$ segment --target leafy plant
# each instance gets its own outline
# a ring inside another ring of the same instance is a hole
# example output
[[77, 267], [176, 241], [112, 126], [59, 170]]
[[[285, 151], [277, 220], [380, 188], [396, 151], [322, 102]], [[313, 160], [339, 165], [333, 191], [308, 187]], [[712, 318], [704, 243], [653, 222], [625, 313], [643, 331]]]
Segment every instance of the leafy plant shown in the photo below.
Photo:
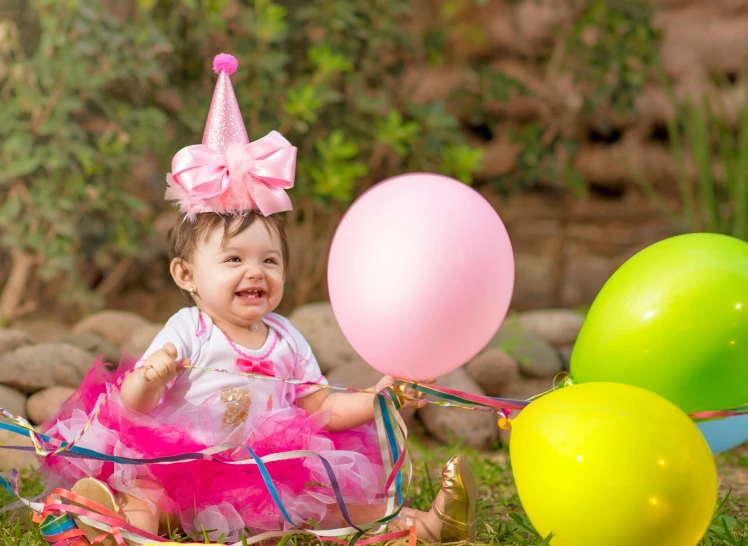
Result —
[[0, 298], [0, 317], [7, 318], [33, 307], [33, 300], [23, 301], [31, 276], [48, 281], [63, 273], [66, 283], [59, 287], [60, 298], [81, 301], [87, 269], [116, 270], [116, 263], [134, 254], [145, 230], [148, 208], [131, 190], [131, 172], [146, 151], [158, 146], [165, 123], [165, 113], [149, 104], [147, 96], [154, 83], [163, 78], [154, 57], [169, 46], [152, 26], [122, 25], [104, 9], [94, 10], [85, 3], [33, 0], [39, 36], [32, 49], [21, 47], [18, 27], [8, 22], [0, 23], [0, 62], [9, 68], [0, 75], [0, 96], [4, 102], [0, 114], [0, 198], [0, 225], [2, 229], [1, 246], [12, 249], [13, 270]]
[[[2, 245], [12, 256], [14, 266], [0, 300], [0, 314], [7, 319], [34, 308], [33, 280], [62, 282], [56, 292], [79, 303], [96, 306], [117, 284], [106, 276], [122, 277], [142, 243], [153, 213], [164, 206], [147, 188], [136, 197], [130, 172], [152, 153], [166, 173], [170, 154], [199, 140], [216, 78], [207, 71], [212, 55], [223, 50], [236, 55], [241, 67], [232, 79], [252, 139], [277, 128], [300, 149], [295, 196], [298, 211], [291, 215], [291, 227], [312, 219], [311, 209], [342, 208], [366, 187], [394, 173], [417, 170], [440, 171], [470, 183], [482, 156], [468, 147], [453, 115], [440, 103], [412, 105], [399, 83], [407, 63], [422, 52], [417, 37], [402, 26], [410, 8], [399, 1], [320, 0], [313, 2], [152, 0], [109, 3], [90, 0], [19, 0], [16, 17], [3, 23], [1, 61], [10, 69], [0, 75], [4, 108], [0, 114], [2, 146], [0, 184]], [[311, 242], [306, 247], [321, 257], [326, 249]], [[308, 236], [324, 240], [326, 235], [313, 228]], [[313, 273], [302, 268], [293, 273], [301, 277]], [[37, 39], [20, 41], [20, 35], [32, 36]]]
[[585, 85], [583, 106], [587, 112], [591, 112], [601, 105], [608, 105], [619, 114], [628, 114], [634, 109], [636, 97], [650, 78], [652, 68], [657, 59], [658, 47], [662, 37], [660, 32], [651, 25], [653, 6], [649, 0], [592, 0], [576, 21], [574, 31], [570, 33], [565, 43], [567, 54], [566, 58], [572, 69], [577, 81]]

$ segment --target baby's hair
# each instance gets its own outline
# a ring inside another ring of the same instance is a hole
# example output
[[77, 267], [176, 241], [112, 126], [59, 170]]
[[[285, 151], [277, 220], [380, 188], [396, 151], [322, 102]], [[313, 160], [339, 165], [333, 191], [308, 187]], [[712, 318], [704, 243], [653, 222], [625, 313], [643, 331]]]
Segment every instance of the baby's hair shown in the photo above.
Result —
[[285, 216], [277, 214], [266, 216], [253, 211], [242, 215], [234, 214], [202, 213], [197, 215], [194, 221], [180, 218], [167, 234], [167, 242], [170, 261], [176, 258], [186, 260], [190, 259], [199, 242], [207, 239], [214, 230], [219, 229], [223, 230], [222, 244], [226, 244], [229, 240], [247, 229], [256, 221], [262, 222], [268, 230], [275, 233], [280, 241], [284, 271], [287, 271], [289, 260], [289, 246], [285, 228]]

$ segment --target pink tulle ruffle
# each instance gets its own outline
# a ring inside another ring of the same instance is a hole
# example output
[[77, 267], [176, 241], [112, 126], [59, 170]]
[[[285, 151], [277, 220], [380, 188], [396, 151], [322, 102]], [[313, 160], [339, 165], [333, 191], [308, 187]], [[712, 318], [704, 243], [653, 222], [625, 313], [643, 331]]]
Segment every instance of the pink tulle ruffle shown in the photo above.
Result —
[[[290, 526], [274, 503], [255, 465], [234, 465], [208, 460], [162, 465], [125, 465], [88, 459], [57, 457], [43, 460], [42, 471], [61, 485], [70, 487], [79, 479], [90, 476], [103, 480], [114, 490], [141, 498], [152, 506], [177, 517], [186, 532], [216, 529], [215, 538], [224, 533], [228, 540], [239, 540], [245, 527], [256, 531], [286, 529]], [[116, 456], [146, 458], [200, 451], [213, 446], [206, 442], [208, 427], [214, 426], [209, 413], [200, 408], [179, 413], [177, 422], [156, 410], [148, 415], [137, 414], [125, 408], [113, 384], [135, 361], [123, 362], [115, 371], [100, 361], [96, 363], [77, 390], [65, 403], [57, 416], [43, 426], [43, 432], [61, 440], [72, 441], [81, 431], [100, 397], [109, 396], [108, 401], [77, 446]], [[310, 450], [326, 458], [334, 470], [347, 504], [376, 504], [383, 487], [381, 461], [374, 424], [345, 432], [331, 433], [323, 430], [329, 416], [322, 414], [310, 415], [294, 405], [262, 414], [251, 423], [249, 438], [229, 438], [230, 442], [248, 445], [260, 456], [295, 450]], [[311, 519], [324, 525], [327, 520], [332, 524], [330, 506], [336, 502], [330, 482], [318, 457], [268, 463], [267, 467], [284, 505], [294, 522], [301, 523]], [[246, 449], [240, 448], [217, 456], [223, 460], [237, 461], [251, 458]]]

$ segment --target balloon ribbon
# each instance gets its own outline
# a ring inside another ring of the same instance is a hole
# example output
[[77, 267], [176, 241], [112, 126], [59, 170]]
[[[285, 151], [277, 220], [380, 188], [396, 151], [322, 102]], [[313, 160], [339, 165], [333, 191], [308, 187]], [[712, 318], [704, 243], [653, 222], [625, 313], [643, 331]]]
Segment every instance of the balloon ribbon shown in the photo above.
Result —
[[[399, 516], [412, 478], [412, 468], [407, 449], [407, 429], [399, 413], [404, 401], [414, 400], [403, 393], [406, 388], [435, 398], [424, 402], [441, 406], [498, 413], [507, 421], [511, 411], [524, 409], [530, 401], [480, 396], [411, 381], [398, 380], [393, 387], [388, 387], [375, 394], [374, 410], [381, 454], [387, 479], [381, 496], [386, 502], [385, 516], [368, 524], [353, 524], [338, 481], [332, 466], [326, 459], [313, 451], [299, 450], [277, 453], [259, 457], [249, 446], [238, 444], [222, 444], [196, 452], [147, 459], [112, 456], [76, 446], [108, 401], [108, 395], [97, 404], [84, 427], [73, 441], [65, 442], [36, 432], [28, 421], [0, 408], [0, 428], [29, 437], [34, 446], [0, 446], [0, 448], [34, 452], [41, 457], [59, 456], [100, 460], [124, 465], [173, 464], [203, 459], [221, 463], [239, 465], [252, 464], [257, 466], [269, 494], [285, 520], [296, 528], [291, 531], [273, 531], [254, 536], [236, 544], [255, 544], [265, 540], [297, 534], [313, 536], [341, 544], [362, 545], [409, 536], [411, 545], [415, 542], [415, 530], [381, 534], [361, 540], [366, 533], [386, 531], [386, 524]], [[118, 514], [62, 489], [54, 490], [45, 503], [34, 503], [20, 497], [17, 487], [18, 472], [13, 470], [10, 483], [0, 476], [0, 484], [30, 508], [46, 539], [57, 546], [80, 546], [82, 533], [70, 525], [69, 513], [75, 514], [87, 524], [103, 532], [94, 542], [99, 542], [110, 534], [120, 546], [124, 546], [123, 537], [138, 544], [166, 542], [163, 538], [148, 534], [130, 525]], [[318, 456], [329, 478], [338, 507], [348, 527], [330, 530], [302, 529], [303, 523], [293, 521], [282, 502], [267, 465], [271, 462]], [[193, 366], [183, 367], [225, 373], [253, 378], [348, 392], [372, 392], [245, 372], [238, 372]], [[247, 449], [250, 459], [237, 461], [223, 461], [214, 456], [237, 448]], [[121, 376], [114, 384], [119, 388], [127, 376], [138, 368], [133, 368]], [[63, 499], [83, 506], [64, 503]], [[347, 541], [337, 538], [351, 536]]]

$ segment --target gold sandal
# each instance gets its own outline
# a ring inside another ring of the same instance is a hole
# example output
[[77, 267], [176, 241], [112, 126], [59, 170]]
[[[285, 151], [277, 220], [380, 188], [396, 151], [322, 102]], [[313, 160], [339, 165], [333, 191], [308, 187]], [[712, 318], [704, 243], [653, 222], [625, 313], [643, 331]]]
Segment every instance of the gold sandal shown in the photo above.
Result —
[[442, 511], [434, 502], [433, 508], [442, 524], [440, 539], [441, 543], [454, 542], [475, 542], [476, 536], [476, 527], [475, 516], [477, 496], [477, 488], [472, 470], [467, 460], [460, 455], [456, 455], [447, 463], [442, 472], [441, 490], [444, 494], [444, 507]]
[[[120, 509], [112, 492], [106, 484], [93, 478], [85, 478], [78, 481], [71, 490], [71, 492], [103, 506], [113, 512], [119, 513]], [[75, 514], [71, 514], [75, 523], [78, 528], [86, 533], [86, 537], [91, 541], [106, 531], [95, 528], [81, 521], [79, 515]], [[101, 544], [103, 546], [116, 546], [116, 542], [112, 536], [108, 536]], [[86, 508], [77, 503], [72, 502], [73, 505]]]

